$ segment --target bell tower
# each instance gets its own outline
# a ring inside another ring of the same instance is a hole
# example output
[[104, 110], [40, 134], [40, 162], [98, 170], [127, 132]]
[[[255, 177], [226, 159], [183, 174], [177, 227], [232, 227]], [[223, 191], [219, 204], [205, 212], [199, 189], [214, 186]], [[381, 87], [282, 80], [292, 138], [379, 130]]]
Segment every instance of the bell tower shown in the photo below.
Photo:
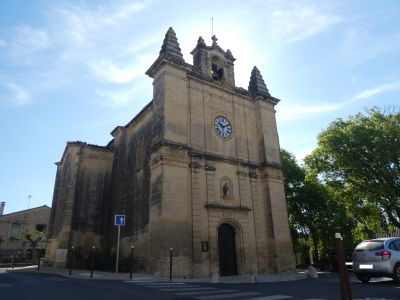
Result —
[[214, 34], [211, 39], [212, 39], [212, 46], [207, 46], [204, 41], [202, 37], [199, 37], [196, 48], [192, 50], [191, 54], [193, 55], [193, 70], [201, 74], [213, 82], [218, 83], [222, 85], [231, 87], [235, 87], [234, 68], [234, 63], [235, 59], [232, 54], [230, 50], [224, 51], [217, 43], [217, 38]]

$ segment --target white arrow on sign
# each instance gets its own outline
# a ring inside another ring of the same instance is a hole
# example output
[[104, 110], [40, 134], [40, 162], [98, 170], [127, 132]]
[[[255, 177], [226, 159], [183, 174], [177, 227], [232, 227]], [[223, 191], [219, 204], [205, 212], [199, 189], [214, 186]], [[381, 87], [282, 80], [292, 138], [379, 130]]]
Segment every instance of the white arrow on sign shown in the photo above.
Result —
[[124, 224], [124, 217], [121, 216], [120, 219], [120, 224]]

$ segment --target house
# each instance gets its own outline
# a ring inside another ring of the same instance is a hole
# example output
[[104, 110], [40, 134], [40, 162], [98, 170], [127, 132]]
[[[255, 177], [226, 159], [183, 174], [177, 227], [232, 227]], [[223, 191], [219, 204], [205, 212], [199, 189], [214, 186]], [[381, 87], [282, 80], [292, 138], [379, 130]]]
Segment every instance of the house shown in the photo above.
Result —
[[[7, 214], [3, 214], [4, 210], [5, 202], [0, 202], [0, 260], [8, 259], [15, 254], [20, 258], [26, 260], [30, 260], [32, 257], [31, 243], [25, 238], [24, 233], [29, 229], [41, 232], [47, 232], [51, 208], [46, 205], [15, 212]], [[46, 246], [46, 239], [42, 239], [38, 244], [38, 248], [44, 250]]]

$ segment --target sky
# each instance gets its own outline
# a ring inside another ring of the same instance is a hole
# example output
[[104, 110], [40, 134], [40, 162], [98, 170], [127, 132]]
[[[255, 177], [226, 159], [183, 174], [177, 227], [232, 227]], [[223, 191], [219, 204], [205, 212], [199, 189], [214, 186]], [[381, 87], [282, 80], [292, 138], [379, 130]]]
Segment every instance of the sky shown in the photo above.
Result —
[[186, 62], [192, 63], [191, 51], [201, 35], [210, 46], [212, 32], [216, 35], [221, 48], [231, 50], [235, 59], [235, 85], [247, 89], [253, 65], [258, 67], [272, 96], [281, 99], [276, 107], [278, 132], [281, 147], [295, 154], [300, 161], [316, 147], [318, 134], [337, 118], [346, 118], [373, 106], [383, 109], [400, 106], [400, 0], [307, 1], [242, 0], [218, 1], [150, 1], [111, 1], [1, 0], [0, 5], [0, 124], [2, 131], [0, 159], [0, 201], [6, 201], [4, 214], [44, 205], [51, 206], [56, 170], [55, 162], [60, 160], [67, 142], [78, 140], [105, 146], [112, 138], [110, 133], [116, 126], [125, 125], [152, 99], [152, 79], [144, 74], [158, 56], [165, 34], [170, 26], [174, 28]]

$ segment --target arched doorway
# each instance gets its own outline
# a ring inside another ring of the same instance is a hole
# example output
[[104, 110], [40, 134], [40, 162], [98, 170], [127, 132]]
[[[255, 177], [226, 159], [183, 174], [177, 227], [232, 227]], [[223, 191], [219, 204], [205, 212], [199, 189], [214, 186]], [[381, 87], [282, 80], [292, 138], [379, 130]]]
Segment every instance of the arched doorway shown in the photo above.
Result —
[[235, 230], [231, 225], [224, 223], [219, 226], [218, 231], [218, 239], [219, 261], [220, 276], [237, 275], [236, 250], [235, 235]]

